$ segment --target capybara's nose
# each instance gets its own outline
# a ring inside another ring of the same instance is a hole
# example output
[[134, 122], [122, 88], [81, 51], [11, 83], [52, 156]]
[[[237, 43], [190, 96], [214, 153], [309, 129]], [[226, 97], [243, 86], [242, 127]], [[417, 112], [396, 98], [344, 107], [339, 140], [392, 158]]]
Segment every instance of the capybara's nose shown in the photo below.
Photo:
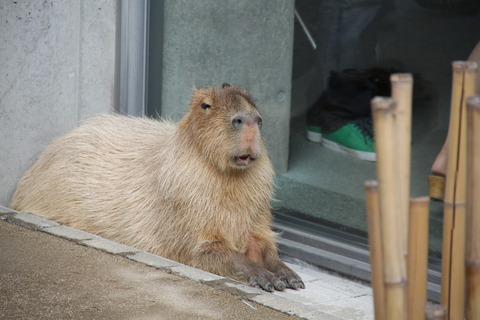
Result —
[[236, 128], [240, 128], [245, 125], [252, 125], [257, 124], [260, 128], [262, 124], [262, 120], [260, 116], [252, 116], [238, 115], [232, 119], [232, 125]]
[[232, 125], [236, 128], [241, 128], [246, 122], [246, 117], [244, 116], [237, 116], [232, 119]]

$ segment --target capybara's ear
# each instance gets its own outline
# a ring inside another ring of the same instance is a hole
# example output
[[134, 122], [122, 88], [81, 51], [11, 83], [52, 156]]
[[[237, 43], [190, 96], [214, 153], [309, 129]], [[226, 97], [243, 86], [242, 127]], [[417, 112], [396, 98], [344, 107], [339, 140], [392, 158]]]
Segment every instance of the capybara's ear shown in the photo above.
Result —
[[222, 88], [228, 87], [232, 87], [231, 86], [229, 83], [225, 82], [224, 84], [223, 82]]

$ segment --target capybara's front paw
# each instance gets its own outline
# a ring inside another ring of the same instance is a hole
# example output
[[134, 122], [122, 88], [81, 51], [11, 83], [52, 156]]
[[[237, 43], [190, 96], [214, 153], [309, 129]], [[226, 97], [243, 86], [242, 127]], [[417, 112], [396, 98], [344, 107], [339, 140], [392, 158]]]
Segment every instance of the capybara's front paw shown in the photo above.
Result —
[[287, 288], [296, 289], [305, 289], [305, 285], [301, 278], [293, 271], [289, 268], [287, 266], [283, 266], [275, 272], [275, 276], [283, 282]]
[[260, 288], [267, 291], [272, 292], [275, 290], [281, 291], [285, 289], [287, 285], [284, 281], [281, 280], [272, 273], [266, 270], [263, 270], [249, 277], [248, 282], [251, 286], [255, 287]]

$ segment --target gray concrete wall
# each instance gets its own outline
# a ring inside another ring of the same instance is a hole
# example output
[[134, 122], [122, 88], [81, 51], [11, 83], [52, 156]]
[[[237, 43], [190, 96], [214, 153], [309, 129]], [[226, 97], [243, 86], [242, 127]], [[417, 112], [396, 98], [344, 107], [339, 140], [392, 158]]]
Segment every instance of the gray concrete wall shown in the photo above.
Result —
[[287, 168], [291, 81], [291, 67], [293, 48], [294, 0], [225, 0], [221, 1], [215, 0], [192, 1], [188, 0], [164, 0], [163, 49], [161, 92], [161, 114], [177, 121], [185, 113], [193, 87], [221, 86], [225, 81], [250, 91], [263, 115], [264, 121], [264, 132], [271, 157], [277, 172], [285, 172]]
[[26, 169], [32, 165], [38, 155], [50, 141], [77, 126], [80, 121], [95, 114], [108, 112], [116, 106], [117, 34], [118, 2], [114, 0], [78, 0], [52, 1], [22, 0], [22, 1], [0, 1], [0, 187], [0, 205], [8, 205], [16, 183]]

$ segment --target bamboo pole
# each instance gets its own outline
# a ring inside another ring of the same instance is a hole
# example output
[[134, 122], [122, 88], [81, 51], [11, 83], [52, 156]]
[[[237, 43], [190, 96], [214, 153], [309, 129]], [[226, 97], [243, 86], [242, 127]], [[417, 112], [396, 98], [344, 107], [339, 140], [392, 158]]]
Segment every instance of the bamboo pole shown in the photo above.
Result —
[[403, 222], [404, 229], [403, 240], [404, 254], [407, 255], [408, 240], [408, 226], [410, 190], [410, 174], [411, 152], [411, 126], [413, 79], [412, 75], [407, 73], [399, 73], [391, 75], [390, 79], [391, 83], [391, 96], [397, 103], [395, 110], [395, 118], [397, 127], [396, 132], [397, 139], [396, 144], [398, 152], [397, 158], [398, 160], [396, 174], [397, 172], [398, 196], [398, 210]]
[[395, 133], [396, 129], [394, 115], [394, 111], [396, 104], [392, 98], [377, 97], [372, 100], [372, 112], [374, 121], [375, 139], [375, 144], [377, 156], [377, 175], [379, 190], [379, 205], [381, 216], [382, 251], [384, 271], [385, 293], [385, 302], [386, 320], [400, 319], [405, 320], [407, 316], [407, 305], [405, 288], [406, 282], [406, 266], [402, 240], [403, 238], [403, 226], [401, 217], [399, 216], [396, 198], [398, 196], [396, 176], [395, 172], [396, 170], [397, 150]]
[[369, 245], [371, 268], [371, 282], [373, 291], [375, 319], [377, 320], [381, 320], [385, 319], [385, 296], [383, 271], [382, 250], [381, 227], [381, 222], [379, 206], [378, 189], [378, 185], [376, 181], [366, 181], [365, 186], [368, 228]]
[[467, 290], [466, 309], [467, 319], [471, 320], [480, 319], [480, 95], [468, 98], [467, 103], [468, 108], [467, 143], [467, 169], [469, 173], [467, 180], [467, 241], [466, 266], [467, 276]]
[[442, 262], [442, 304], [447, 307], [449, 320], [463, 319], [465, 311], [465, 253], [466, 203], [466, 116], [465, 97], [473, 94], [475, 90], [476, 63], [470, 62], [456, 61], [452, 63], [453, 69], [452, 99], [449, 130], [449, 146], [445, 195], [444, 204], [444, 220]]
[[450, 303], [450, 286], [452, 233], [454, 213], [453, 203], [454, 199], [455, 178], [457, 167], [457, 161], [459, 133], [460, 113], [463, 85], [463, 68], [457, 61], [452, 64], [453, 70], [450, 117], [448, 143], [449, 147], [447, 156], [449, 160], [447, 166], [446, 181], [444, 201], [444, 221], [443, 232], [442, 255], [442, 271], [441, 294], [441, 302], [443, 306], [448, 307]]
[[408, 282], [407, 288], [408, 306], [408, 319], [412, 319], [419, 320], [423, 318], [427, 302], [428, 247], [429, 201], [429, 197], [419, 197], [410, 200], [408, 239], [408, 266], [407, 270]]
[[[425, 319], [428, 320], [446, 320], [447, 311], [445, 306], [439, 305], [431, 305], [426, 308], [425, 315]], [[410, 319], [413, 320], [417, 320], [415, 319]]]

